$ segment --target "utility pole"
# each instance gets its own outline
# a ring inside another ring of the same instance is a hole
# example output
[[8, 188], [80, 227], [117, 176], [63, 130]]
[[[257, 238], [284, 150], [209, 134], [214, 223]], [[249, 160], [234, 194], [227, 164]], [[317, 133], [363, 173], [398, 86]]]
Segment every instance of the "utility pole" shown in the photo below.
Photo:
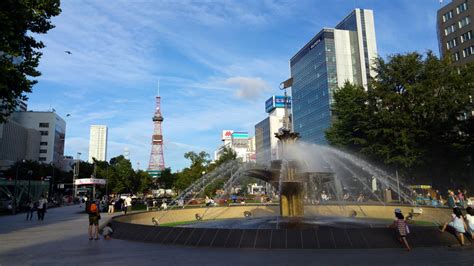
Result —
[[108, 170], [109, 166], [107, 162], [106, 169], [106, 194], [108, 200]]

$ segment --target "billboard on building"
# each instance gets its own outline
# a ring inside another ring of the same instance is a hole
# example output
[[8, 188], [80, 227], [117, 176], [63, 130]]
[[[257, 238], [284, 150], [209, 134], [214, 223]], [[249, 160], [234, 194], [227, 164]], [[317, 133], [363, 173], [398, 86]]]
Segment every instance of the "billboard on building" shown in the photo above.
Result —
[[[285, 108], [285, 96], [272, 96], [272, 97], [268, 99], [265, 103], [265, 109], [268, 114], [276, 108]], [[290, 108], [291, 108], [291, 96], [288, 96], [286, 97], [287, 101], [287, 107]]]
[[234, 131], [232, 130], [223, 130], [222, 133], [221, 138], [223, 141], [226, 140], [230, 140], [232, 139], [232, 135]]
[[232, 134], [232, 139], [248, 139], [249, 137], [249, 136], [248, 132], [235, 132], [233, 133]]

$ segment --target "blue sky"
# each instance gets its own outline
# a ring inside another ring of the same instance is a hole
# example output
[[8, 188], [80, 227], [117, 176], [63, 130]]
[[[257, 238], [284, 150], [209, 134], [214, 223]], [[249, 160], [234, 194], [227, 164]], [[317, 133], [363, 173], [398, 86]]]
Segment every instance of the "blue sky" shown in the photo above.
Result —
[[52, 20], [56, 27], [41, 38], [46, 45], [39, 68], [42, 74], [29, 97], [29, 110], [42, 111], [53, 108], [67, 121], [66, 144], [66, 155], [74, 155], [81, 151], [83, 160], [88, 158], [89, 126], [93, 124], [106, 124], [109, 128], [108, 159], [121, 154], [128, 147], [133, 165], [142, 169], [147, 167], [151, 149], [150, 145], [153, 126], [154, 99], [159, 79], [162, 102], [165, 164], [175, 172], [190, 164], [183, 156], [186, 151], [207, 151], [211, 156], [220, 144], [220, 132], [227, 128], [254, 134], [254, 125], [265, 118], [264, 101], [274, 94], [280, 94], [277, 84], [289, 77], [289, 59], [323, 27], [333, 27], [356, 7], [374, 10], [376, 35], [379, 55], [385, 57], [391, 54], [432, 50], [438, 54], [436, 31], [436, 11], [440, 6], [438, 0], [376, 0], [220, 1], [99, 1], [62, 1], [62, 14]]

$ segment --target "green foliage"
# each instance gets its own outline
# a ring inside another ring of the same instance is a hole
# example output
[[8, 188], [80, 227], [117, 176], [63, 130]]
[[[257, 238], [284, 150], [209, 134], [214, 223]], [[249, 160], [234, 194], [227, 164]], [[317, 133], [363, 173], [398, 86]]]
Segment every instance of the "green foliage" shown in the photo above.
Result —
[[176, 178], [175, 174], [172, 174], [171, 172], [171, 168], [164, 168], [166, 169], [162, 170], [160, 176], [157, 181], [159, 187], [169, 189], [173, 188]]
[[452, 176], [469, 175], [467, 164], [472, 163], [473, 135], [473, 119], [459, 119], [470, 105], [470, 95], [474, 95], [474, 63], [461, 67], [451, 65], [448, 59], [440, 60], [429, 51], [425, 57], [417, 53], [389, 56], [388, 61], [378, 58], [374, 69], [377, 74], [370, 83], [368, 90], [348, 83], [334, 93], [333, 111], [337, 118], [325, 134], [331, 144], [361, 153], [376, 161], [395, 168], [402, 169], [406, 174], [437, 178]]
[[184, 157], [192, 161], [190, 167], [185, 168], [180, 172], [176, 174], [175, 189], [182, 190], [186, 188], [196, 180], [200, 178], [203, 174], [207, 173], [209, 164], [210, 162], [209, 158], [209, 154], [203, 151], [198, 154], [192, 151], [185, 153]]
[[225, 146], [223, 149], [223, 151], [218, 160], [209, 165], [208, 172], [210, 172], [220, 165], [229, 161], [231, 161], [236, 160], [237, 156], [237, 154], [232, 148]]
[[49, 164], [42, 164], [36, 161], [32, 161], [26, 160], [25, 162], [19, 161], [15, 162], [9, 169], [4, 172], [5, 176], [10, 179], [15, 179], [18, 172], [18, 180], [27, 180], [31, 178], [31, 180], [40, 180], [45, 178], [48, 176], [53, 176], [53, 170], [54, 172], [54, 181], [59, 182], [72, 183], [72, 173], [69, 173], [62, 171], [57, 167], [53, 165]]
[[50, 18], [59, 15], [61, 11], [59, 0], [2, 0], [0, 3], [0, 41], [0, 100], [7, 112], [6, 113], [0, 112], [0, 122], [3, 122], [8, 114], [16, 108], [16, 99], [26, 99], [25, 93], [31, 92], [31, 88], [37, 81], [27, 78], [40, 76], [40, 72], [36, 70], [42, 53], [38, 50], [44, 48], [44, 44], [33, 37], [31, 33], [38, 34], [44, 34], [54, 27], [51, 23]]

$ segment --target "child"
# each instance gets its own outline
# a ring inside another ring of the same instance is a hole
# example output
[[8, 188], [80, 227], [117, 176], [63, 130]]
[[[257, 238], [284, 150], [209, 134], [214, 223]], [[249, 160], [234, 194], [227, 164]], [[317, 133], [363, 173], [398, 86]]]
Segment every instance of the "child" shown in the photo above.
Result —
[[105, 240], [109, 240], [111, 237], [111, 233], [112, 235], [113, 231], [111, 227], [112, 226], [111, 223], [108, 223], [103, 229], [102, 233]]
[[397, 232], [399, 237], [399, 241], [405, 246], [407, 251], [410, 251], [410, 247], [407, 241], [406, 237], [409, 232], [408, 230], [408, 226], [403, 215], [401, 210], [399, 208], [395, 209], [395, 215], [396, 219], [390, 227], [395, 228]]
[[470, 207], [467, 207], [466, 210], [467, 213], [465, 217], [467, 228], [467, 230], [472, 239], [474, 240], [474, 209]]
[[449, 223], [445, 223], [440, 231], [443, 232], [445, 231], [448, 225], [455, 230], [455, 232], [462, 246], [464, 245], [464, 237], [463, 235], [466, 231], [466, 225], [462, 216], [462, 213], [460, 209], [456, 207], [453, 208], [452, 221]]

